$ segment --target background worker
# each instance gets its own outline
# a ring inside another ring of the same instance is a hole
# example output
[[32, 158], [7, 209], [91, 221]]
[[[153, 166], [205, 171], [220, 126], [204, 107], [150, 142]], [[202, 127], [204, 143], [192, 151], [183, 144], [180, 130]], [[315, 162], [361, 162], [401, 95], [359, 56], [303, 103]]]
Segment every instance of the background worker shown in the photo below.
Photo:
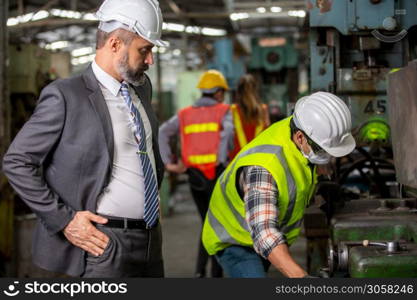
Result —
[[302, 98], [296, 103], [294, 115], [272, 125], [246, 146], [230, 164], [218, 180], [212, 195], [209, 208], [203, 228], [202, 239], [205, 247], [210, 255], [216, 255], [225, 273], [232, 277], [265, 277], [270, 264], [274, 265], [286, 277], [306, 277], [307, 273], [294, 260], [289, 252], [289, 247], [299, 235], [305, 209], [314, 193], [316, 182], [316, 165], [327, 164], [332, 156], [339, 157], [349, 154], [355, 147], [355, 141], [351, 133], [351, 115], [345, 103], [335, 95], [324, 92], [318, 92]]
[[16, 192], [38, 217], [38, 223], [34, 233], [32, 253], [35, 264], [50, 271], [85, 277], [164, 277], [162, 256], [161, 233], [159, 222], [159, 198], [158, 187], [162, 181], [164, 168], [160, 156], [157, 142], [158, 126], [151, 104], [152, 87], [149, 79], [144, 72], [153, 64], [152, 49], [154, 45], [167, 46], [161, 39], [162, 17], [158, 2], [154, 0], [124, 0], [122, 6], [120, 0], [105, 0], [97, 13], [99, 22], [95, 60], [82, 74], [66, 79], [54, 81], [43, 90], [34, 113], [15, 138], [4, 158], [4, 171]]
[[236, 92], [236, 103], [231, 105], [231, 109], [232, 113], [235, 130], [234, 147], [230, 154], [232, 160], [238, 152], [249, 142], [258, 135], [266, 128], [270, 125], [269, 115], [266, 105], [261, 103], [258, 93], [258, 89], [255, 78], [250, 74], [246, 74], [240, 78]]
[[[193, 105], [185, 108], [162, 125], [159, 132], [159, 139], [161, 154], [166, 170], [177, 173], [181, 173], [187, 171], [191, 192], [199, 213], [203, 222], [207, 211], [209, 202], [216, 180], [228, 163], [228, 154], [233, 147], [233, 138], [234, 130], [232, 117], [229, 109], [229, 105], [223, 104], [225, 93], [229, 88], [224, 76], [217, 70], [209, 70], [202, 75], [197, 87], [202, 91], [202, 97]], [[208, 259], [208, 255], [199, 238], [199, 251], [196, 268], [195, 277], [204, 277], [206, 273], [206, 266]], [[169, 144], [170, 137], [180, 135], [181, 149], [181, 159], [176, 163], [172, 162], [173, 157]], [[213, 256], [211, 277], [221, 277], [223, 272]]]

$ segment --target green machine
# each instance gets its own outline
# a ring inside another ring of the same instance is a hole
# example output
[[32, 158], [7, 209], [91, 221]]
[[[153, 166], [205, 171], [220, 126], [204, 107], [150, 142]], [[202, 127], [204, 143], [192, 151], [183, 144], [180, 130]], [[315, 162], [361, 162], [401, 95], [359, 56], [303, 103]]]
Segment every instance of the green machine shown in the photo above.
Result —
[[401, 199], [363, 199], [349, 202], [331, 219], [331, 230], [328, 248], [328, 270], [331, 275], [338, 276], [344, 276], [348, 273], [350, 277], [360, 278], [369, 277], [389, 278], [400, 277], [417, 277], [417, 230], [417, 200], [413, 198], [405, 198]]
[[417, 187], [416, 142], [417, 110], [415, 88], [417, 81], [417, 64], [404, 68], [409, 62], [417, 58], [416, 29], [417, 0], [353, 0], [347, 1], [305, 0], [309, 9], [310, 41], [310, 80], [312, 92], [320, 90], [335, 93], [347, 102], [352, 114], [353, 131], [358, 147], [350, 156], [336, 160], [331, 180], [320, 182], [318, 192], [325, 200], [318, 209], [307, 214], [305, 220], [308, 254], [308, 268], [311, 273], [320, 273], [325, 276], [362, 278], [367, 277], [417, 277], [417, 193], [413, 192]]

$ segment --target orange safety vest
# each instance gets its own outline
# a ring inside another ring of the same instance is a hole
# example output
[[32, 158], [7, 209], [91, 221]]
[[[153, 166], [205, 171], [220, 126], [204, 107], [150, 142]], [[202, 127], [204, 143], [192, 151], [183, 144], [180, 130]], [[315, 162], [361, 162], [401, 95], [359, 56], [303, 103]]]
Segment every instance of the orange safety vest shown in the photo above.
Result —
[[[229, 155], [232, 160], [236, 154], [247, 144], [253, 139], [261, 133], [266, 127], [265, 123], [260, 124], [248, 123], [243, 122], [243, 115], [240, 109], [236, 104], [232, 104], [230, 108], [232, 113], [235, 131], [235, 137], [234, 148]], [[266, 105], [261, 105], [265, 111], [267, 109]]]
[[227, 104], [218, 103], [217, 105], [196, 107], [190, 106], [180, 110], [178, 114], [180, 127], [180, 131], [182, 159], [186, 167], [193, 167], [199, 169], [204, 174], [207, 179], [214, 179], [216, 174], [217, 157], [219, 145], [221, 140], [220, 135], [222, 121], [229, 108]]

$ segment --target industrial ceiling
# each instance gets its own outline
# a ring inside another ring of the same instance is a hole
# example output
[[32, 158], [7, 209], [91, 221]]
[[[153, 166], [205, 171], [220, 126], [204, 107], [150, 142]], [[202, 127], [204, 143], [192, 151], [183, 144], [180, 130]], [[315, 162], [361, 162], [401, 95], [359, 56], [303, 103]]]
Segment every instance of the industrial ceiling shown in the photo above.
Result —
[[[251, 34], [265, 34], [286, 31], [291, 31], [300, 26], [304, 23], [305, 10], [305, 0], [282, 1], [276, 0], [255, 1], [247, 0], [200, 0], [196, 1], [182, 0], [159, 0], [165, 22], [184, 25], [184, 32], [186, 27], [208, 27], [225, 30], [224, 34], [242, 33]], [[12, 39], [26, 39], [35, 38], [38, 33], [73, 25], [82, 25], [84, 29], [97, 26], [92, 14], [97, 10], [102, 1], [98, 0], [9, 0], [9, 27]], [[178, 34], [182, 27], [174, 26], [174, 30], [166, 29], [164, 33], [169, 36]]]

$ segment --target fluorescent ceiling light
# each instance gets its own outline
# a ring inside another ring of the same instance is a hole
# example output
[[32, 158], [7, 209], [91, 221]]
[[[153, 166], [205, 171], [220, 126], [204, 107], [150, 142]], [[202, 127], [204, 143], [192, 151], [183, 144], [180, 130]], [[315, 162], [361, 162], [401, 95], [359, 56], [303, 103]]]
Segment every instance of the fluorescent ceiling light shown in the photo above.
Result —
[[232, 21], [236, 21], [249, 18], [249, 14], [244, 12], [240, 12], [242, 13], [234, 13], [230, 14], [230, 18]]
[[19, 22], [21, 23], [25, 23], [31, 20], [34, 14], [35, 13], [30, 13], [20, 16], [18, 16]]
[[55, 50], [64, 48], [68, 47], [68, 41], [57, 41], [46, 45], [45, 48], [48, 50]]
[[77, 19], [81, 19], [82, 15], [83, 14], [77, 11], [69, 10], [56, 9], [52, 9], [51, 12], [52, 15], [57, 17], [68, 18]]
[[89, 54], [91, 55], [87, 55], [76, 58], [74, 58], [71, 60], [71, 64], [74, 65], [78, 65], [88, 63], [94, 60], [95, 56], [95, 54]]
[[292, 11], [288, 11], [288, 15], [293, 17], [297, 17], [304, 18], [306, 16], [306, 12], [303, 10], [290, 10]]
[[61, 10], [59, 9], [51, 9], [50, 12], [53, 16], [60, 16], [61, 12]]
[[185, 26], [181, 24], [173, 23], [165, 23], [164, 21], [163, 25], [163, 29], [170, 31], [183, 32], [185, 30]]
[[77, 19], [81, 19], [94, 21], [98, 20], [94, 14], [90, 13], [83, 13], [76, 11], [70, 10], [54, 9], [49, 10], [51, 11], [41, 10], [35, 13], [31, 13], [15, 17], [8, 18], [7, 22], [7, 26], [13, 26], [31, 21], [36, 21], [47, 18], [51, 16], [62, 18]]
[[264, 7], [259, 7], [256, 9], [258, 13], [265, 13], [266, 12], [266, 8]]
[[227, 34], [226, 30], [220, 29], [211, 28], [207, 27], [203, 27], [201, 31], [201, 32], [203, 35], [212, 36], [223, 36]]
[[49, 12], [44, 10], [41, 10], [34, 14], [34, 15], [31, 19], [31, 21], [34, 21], [44, 19], [48, 17], [49, 17]]
[[16, 18], [8, 18], [7, 22], [7, 26], [14, 26], [18, 24], [19, 24], [19, 20]]
[[187, 33], [191, 33], [198, 34], [200, 33], [201, 28], [197, 26], [187, 26], [185, 30]]
[[88, 20], [95, 21], [99, 19], [94, 15], [96, 14], [91, 13], [87, 13], [85, 14], [81, 17], [85, 20]]
[[84, 56], [89, 54], [93, 53], [93, 48], [91, 47], [82, 47], [84, 48], [79, 48], [72, 51], [71, 54], [74, 57]]
[[67, 11], [67, 18], [81, 19], [82, 15], [80, 12], [76, 11]]
[[274, 13], [277, 13], [282, 11], [282, 8], [280, 7], [274, 6], [270, 8], [270, 11]]

